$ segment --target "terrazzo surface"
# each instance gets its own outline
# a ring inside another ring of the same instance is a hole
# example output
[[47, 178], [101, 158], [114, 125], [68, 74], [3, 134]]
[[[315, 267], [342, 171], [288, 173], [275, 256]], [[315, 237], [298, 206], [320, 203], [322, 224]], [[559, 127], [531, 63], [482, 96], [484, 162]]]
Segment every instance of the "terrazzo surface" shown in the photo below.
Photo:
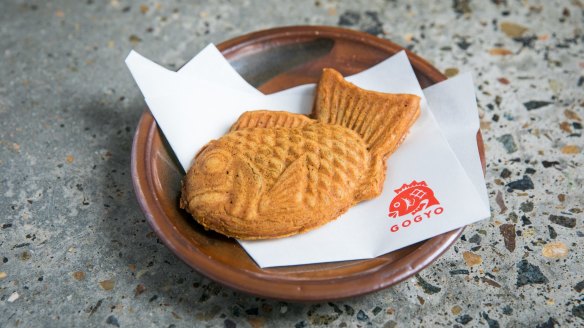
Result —
[[[0, 327], [65, 327], [72, 326], [133, 327], [313, 327], [416, 327], [584, 327], [584, 213], [584, 163], [582, 128], [584, 113], [584, 1], [358, 1], [299, 1], [284, 3], [260, 1], [198, 1], [131, 2], [114, 1], [3, 1], [0, 20]], [[487, 156], [486, 180], [492, 209], [491, 218], [467, 227], [462, 238], [432, 265], [404, 283], [366, 296], [335, 302], [299, 304], [269, 300], [245, 295], [208, 280], [184, 264], [157, 240], [136, 202], [130, 176], [130, 141], [146, 104], [122, 61], [132, 48], [173, 70], [179, 67], [210, 42], [217, 43], [242, 34], [276, 26], [307, 24], [342, 26], [375, 34], [408, 48], [428, 60], [448, 76], [470, 71], [474, 77]]]

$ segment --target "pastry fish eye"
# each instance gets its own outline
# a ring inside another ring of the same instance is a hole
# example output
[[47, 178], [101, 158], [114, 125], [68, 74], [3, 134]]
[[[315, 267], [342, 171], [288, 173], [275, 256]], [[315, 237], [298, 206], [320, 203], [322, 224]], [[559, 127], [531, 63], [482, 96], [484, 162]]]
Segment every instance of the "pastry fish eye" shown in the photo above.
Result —
[[217, 152], [207, 155], [202, 164], [202, 168], [204, 172], [210, 174], [219, 173], [225, 170], [229, 162], [229, 157], [224, 154]]

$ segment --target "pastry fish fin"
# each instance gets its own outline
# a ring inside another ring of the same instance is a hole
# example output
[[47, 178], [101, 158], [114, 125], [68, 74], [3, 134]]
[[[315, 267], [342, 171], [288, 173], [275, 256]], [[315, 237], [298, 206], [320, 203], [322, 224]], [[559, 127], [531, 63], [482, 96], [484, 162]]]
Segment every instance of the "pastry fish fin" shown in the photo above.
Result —
[[305, 210], [303, 205], [304, 195], [306, 191], [308, 183], [308, 167], [307, 154], [303, 154], [288, 166], [278, 178], [272, 188], [263, 195], [259, 207], [260, 213], [265, 213], [294, 212], [300, 210]]
[[313, 114], [317, 121], [328, 124], [341, 125], [358, 133], [364, 140], [372, 156], [380, 156], [385, 159], [398, 147], [403, 137], [419, 115], [420, 111], [420, 97], [410, 94], [393, 94], [376, 92], [362, 89], [345, 80], [340, 73], [333, 69], [325, 68], [318, 84]]
[[226, 208], [231, 215], [240, 218], [251, 218], [256, 216], [258, 205], [263, 189], [263, 180], [257, 169], [253, 163], [247, 162], [241, 159], [235, 159], [236, 168], [235, 172], [227, 172], [230, 174], [235, 174], [233, 188], [230, 197], [230, 202], [226, 206]]
[[256, 111], [250, 111], [243, 113], [230, 129], [230, 132], [250, 128], [267, 128], [280, 127], [293, 128], [302, 127], [316, 122], [304, 115], [280, 111], [258, 110]]
[[340, 73], [333, 69], [324, 69], [318, 84], [312, 116], [320, 123], [340, 125], [352, 130], [362, 137], [371, 155], [371, 159], [368, 171], [363, 176], [356, 200], [363, 200], [372, 198], [380, 194], [385, 176], [386, 165], [385, 161], [397, 148], [412, 125], [420, 114], [420, 99], [417, 95], [405, 94], [393, 94], [364, 90], [345, 80]]

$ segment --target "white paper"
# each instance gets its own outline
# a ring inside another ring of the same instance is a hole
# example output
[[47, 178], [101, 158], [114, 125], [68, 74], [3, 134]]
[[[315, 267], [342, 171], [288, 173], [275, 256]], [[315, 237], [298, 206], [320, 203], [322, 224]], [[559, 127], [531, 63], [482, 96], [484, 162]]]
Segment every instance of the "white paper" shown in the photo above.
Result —
[[257, 95], [263, 94], [244, 80], [232, 67], [213, 44], [209, 44], [178, 71], [177, 74], [188, 76], [195, 76], [202, 81], [231, 88], [241, 92], [245, 92]]
[[472, 77], [470, 73], [465, 73], [424, 89], [424, 93], [431, 107], [436, 121], [446, 137], [450, 145], [482, 199], [485, 206], [489, 206], [488, 195], [481, 163], [476, 142], [476, 135], [480, 125]]
[[[262, 241], [239, 241], [251, 257], [262, 267], [315, 263], [359, 259], [375, 257], [488, 217], [490, 213], [488, 204], [481, 193], [481, 183], [484, 190], [484, 178], [476, 176], [476, 168], [481, 166], [477, 156], [465, 155], [472, 145], [476, 154], [476, 144], [459, 143], [454, 147], [462, 158], [460, 163], [429, 109], [406, 55], [402, 52], [369, 69], [347, 79], [362, 88], [384, 92], [418, 94], [422, 99], [422, 113], [404, 142], [388, 161], [388, 170], [382, 195], [373, 200], [360, 203], [336, 220], [310, 232], [286, 238]], [[130, 53], [126, 61], [159, 125], [184, 168], [188, 168], [195, 153], [210, 140], [221, 137], [242, 112], [255, 109], [284, 110], [297, 113], [310, 113], [315, 86], [308, 85], [266, 96], [252, 90], [218, 53], [208, 46], [201, 57], [197, 56], [177, 73], [163, 69], [134, 52]], [[407, 215], [397, 218], [388, 218], [389, 206], [396, 195], [395, 190], [414, 181], [425, 181], [432, 190], [440, 204], [427, 209], [427, 214]], [[469, 131], [458, 132], [459, 126], [450, 123], [449, 117], [458, 119], [457, 112], [464, 110], [476, 114], [476, 105], [468, 109], [468, 90], [463, 88], [466, 100], [455, 101], [437, 96], [454, 88], [446, 86], [441, 90], [438, 86], [430, 93], [443, 119], [438, 120], [446, 128], [454, 130], [445, 134], [457, 139], [468, 138]], [[460, 97], [461, 91], [449, 92], [452, 97]], [[215, 74], [204, 67], [217, 67]], [[453, 105], [452, 112], [448, 112], [449, 104]], [[472, 84], [470, 90], [474, 101]]]

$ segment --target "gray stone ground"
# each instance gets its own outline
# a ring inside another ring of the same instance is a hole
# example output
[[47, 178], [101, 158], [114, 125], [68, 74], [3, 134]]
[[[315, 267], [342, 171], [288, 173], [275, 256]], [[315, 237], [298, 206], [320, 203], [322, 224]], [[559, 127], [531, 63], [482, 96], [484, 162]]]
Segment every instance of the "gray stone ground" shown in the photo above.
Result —
[[[416, 326], [562, 327], [584, 326], [583, 193], [584, 43], [583, 1], [456, 0], [452, 1], [298, 1], [282, 3], [262, 1], [179, 1], [94, 1], [2, 1], [0, 18], [0, 327], [71, 326], [98, 326], [185, 327], [194, 325], [235, 327], [288, 326], [372, 326], [401, 327]], [[367, 296], [339, 302], [316, 304], [292, 304], [251, 297], [213, 283], [190, 269], [160, 244], [143, 218], [132, 189], [129, 164], [132, 135], [146, 104], [122, 61], [132, 47], [172, 69], [180, 66], [209, 42], [218, 42], [252, 31], [276, 26], [300, 24], [340, 25], [377, 34], [413, 50], [450, 76], [466, 70], [474, 74], [488, 161], [486, 179], [491, 200], [492, 218], [468, 227], [460, 241], [430, 267], [405, 283]]]

